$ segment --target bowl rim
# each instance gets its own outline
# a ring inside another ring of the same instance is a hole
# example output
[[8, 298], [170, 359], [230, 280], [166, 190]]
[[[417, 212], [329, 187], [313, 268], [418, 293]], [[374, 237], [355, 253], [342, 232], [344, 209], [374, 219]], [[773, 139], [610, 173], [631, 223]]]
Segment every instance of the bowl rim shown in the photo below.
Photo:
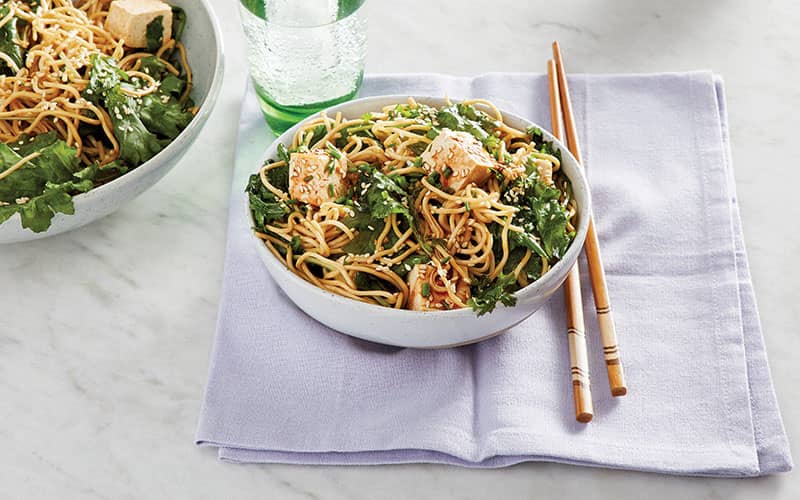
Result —
[[[582, 186], [586, 198], [585, 203], [578, 205], [578, 224], [575, 237], [564, 256], [549, 269], [545, 275], [515, 292], [514, 296], [520, 299], [533, 295], [537, 295], [551, 287], [563, 270], [565, 276], [569, 269], [564, 269], [569, 263], [577, 261], [587, 235], [592, 203], [590, 187], [583, 168], [564, 143], [556, 138], [544, 127], [528, 119], [498, 107], [503, 116], [503, 121], [510, 119], [541, 129], [546, 139], [553, 142], [565, 156], [571, 159], [577, 167], [575, 177], [567, 176], [573, 186], [577, 184]], [[478, 317], [471, 308], [423, 311], [387, 307], [363, 302], [333, 293], [316, 286], [292, 272], [283, 261], [277, 258], [253, 232], [254, 223], [248, 197], [245, 192], [245, 208], [251, 240], [255, 243], [262, 260], [271, 273], [274, 269], [309, 293], [323, 300], [332, 300], [344, 306], [359, 309], [363, 307], [370, 311], [383, 313], [395, 318], [430, 317], [454, 319], [459, 316]], [[397, 103], [405, 103], [410, 96], [417, 102], [425, 104], [443, 102], [447, 98], [421, 95], [389, 94], [359, 98], [327, 108], [304, 119], [274, 139], [261, 156], [261, 163], [275, 154], [278, 144], [290, 143], [296, 131], [306, 123], [324, 113], [329, 114], [339, 112], [345, 114], [350, 107], [376, 102]], [[490, 317], [496, 310], [479, 317]], [[504, 307], [517, 307], [498, 304], [497, 308]]]
[[[221, 31], [218, 20], [208, 0], [193, 0], [194, 3], [201, 5], [209, 19], [212, 27], [216, 56], [213, 62], [213, 73], [211, 83], [206, 94], [198, 105], [198, 112], [174, 140], [150, 159], [126, 173], [108, 182], [83, 193], [72, 196], [73, 203], [77, 210], [78, 205], [105, 194], [124, 183], [129, 183], [140, 177], [165, 166], [164, 159], [173, 156], [176, 152], [189, 145], [199, 133], [213, 109], [221, 89], [224, 75], [224, 49]], [[21, 226], [18, 216], [9, 218], [0, 225], [15, 222]], [[47, 234], [49, 229], [41, 234]]]

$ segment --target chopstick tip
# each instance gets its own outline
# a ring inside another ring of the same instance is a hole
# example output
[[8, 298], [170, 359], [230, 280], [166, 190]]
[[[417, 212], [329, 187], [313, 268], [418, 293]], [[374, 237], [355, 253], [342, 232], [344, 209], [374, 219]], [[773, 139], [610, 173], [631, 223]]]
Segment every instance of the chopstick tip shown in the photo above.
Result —
[[557, 40], [552, 42], [552, 47], [553, 59], [554, 59], [557, 66], [562, 66], [562, 57], [559, 44]]

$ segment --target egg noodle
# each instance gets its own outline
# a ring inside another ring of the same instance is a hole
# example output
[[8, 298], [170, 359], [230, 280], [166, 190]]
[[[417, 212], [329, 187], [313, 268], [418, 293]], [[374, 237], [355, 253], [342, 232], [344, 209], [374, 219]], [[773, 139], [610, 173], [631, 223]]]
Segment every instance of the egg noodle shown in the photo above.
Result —
[[[133, 82], [142, 81], [145, 85], [142, 89], [122, 88], [123, 94], [139, 98], [157, 91], [158, 85], [151, 75], [139, 71], [141, 58], [156, 56], [169, 72], [177, 76], [180, 71], [167, 60], [176, 49], [188, 81], [180, 101], [185, 102], [191, 89], [192, 78], [183, 44], [168, 37], [154, 54], [124, 46], [124, 40], [117, 38], [103, 27], [111, 0], [42, 0], [35, 2], [11, 0], [0, 4], [8, 7], [9, 13], [0, 20], [0, 28], [17, 19], [24, 21], [16, 43], [26, 51], [25, 62], [20, 68], [8, 54], [0, 52], [0, 58], [13, 73], [13, 77], [0, 75], [0, 143], [10, 143], [24, 136], [30, 136], [56, 131], [59, 138], [75, 149], [84, 164], [108, 165], [119, 157], [120, 147], [108, 110], [85, 99], [82, 94], [88, 85], [92, 54], [100, 54], [112, 57]], [[81, 129], [82, 124], [99, 127], [101, 133], [84, 135]], [[7, 175], [32, 158], [26, 158], [3, 173]]]
[[[502, 114], [490, 101], [470, 100], [459, 103], [478, 110], [495, 123], [493, 134], [498, 140], [495, 156], [506, 161], [496, 163], [495, 173], [481, 187], [471, 183], [456, 191], [448, 190], [435, 182], [429, 166], [420, 161], [420, 150], [432, 142], [431, 129], [436, 127], [436, 119], [406, 118], [396, 113], [396, 106], [389, 106], [359, 119], [347, 120], [338, 112], [333, 118], [324, 114], [303, 126], [294, 136], [290, 151], [320, 150], [337, 142], [353, 183], [352, 195], [323, 203], [318, 207], [292, 200], [288, 192], [270, 182], [270, 171], [287, 167], [286, 159], [266, 162], [258, 175], [262, 184], [286, 209], [286, 216], [265, 224], [256, 234], [291, 271], [320, 288], [356, 300], [397, 308], [411, 308], [409, 283], [404, 278], [415, 264], [425, 263], [430, 272], [421, 309], [446, 309], [468, 307], [469, 297], [460, 291], [481, 281], [492, 283], [504, 275], [514, 290], [524, 286], [546, 272], [557, 258], [540, 257], [529, 248], [517, 249], [512, 263], [512, 236], [526, 232], [514, 219], [521, 208], [515, 204], [514, 182], [526, 176], [525, 158], [530, 158], [537, 167], [535, 177], [546, 171], [559, 191], [557, 203], [564, 210], [566, 229], [573, 236], [575, 209], [567, 178], [560, 173], [560, 154], [539, 152], [529, 132], [511, 127], [504, 123]], [[370, 166], [393, 179], [405, 179], [411, 194], [405, 202], [414, 218], [412, 224], [400, 213], [393, 213], [384, 219], [382, 230], [377, 223], [363, 230], [373, 229], [374, 251], [362, 254], [353, 253], [347, 249], [358, 233], [351, 222], [356, 212], [364, 208], [364, 197], [369, 185], [355, 181], [358, 169]], [[409, 99], [405, 110], [421, 109], [413, 99]]]

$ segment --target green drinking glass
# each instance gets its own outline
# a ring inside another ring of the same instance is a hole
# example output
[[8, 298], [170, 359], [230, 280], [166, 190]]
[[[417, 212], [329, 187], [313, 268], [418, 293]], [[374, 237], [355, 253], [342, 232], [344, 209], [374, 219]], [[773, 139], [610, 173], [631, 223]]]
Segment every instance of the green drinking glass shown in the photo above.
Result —
[[274, 132], [281, 133], [304, 118], [330, 106], [349, 100], [357, 94], [363, 78], [367, 36], [367, 23], [363, 0], [240, 0], [240, 10], [243, 29], [246, 37], [250, 74], [254, 83], [260, 105], [267, 122]]

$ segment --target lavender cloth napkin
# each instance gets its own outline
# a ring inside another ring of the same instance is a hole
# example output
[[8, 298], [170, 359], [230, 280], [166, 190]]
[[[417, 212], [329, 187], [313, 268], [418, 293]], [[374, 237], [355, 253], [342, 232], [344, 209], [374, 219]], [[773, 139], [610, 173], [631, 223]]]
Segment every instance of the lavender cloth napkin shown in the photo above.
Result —
[[[626, 76], [578, 76], [571, 78], [571, 89], [595, 210], [630, 393], [622, 400], [610, 397], [588, 282], [583, 283], [596, 417], [589, 426], [574, 422], [563, 299], [559, 293], [540, 312], [505, 334], [473, 346], [435, 351], [388, 348], [337, 334], [302, 313], [280, 292], [255, 253], [245, 216], [243, 191], [247, 175], [258, 168], [262, 152], [273, 138], [264, 124], [251, 89], [244, 100], [230, 211], [229, 232], [219, 319], [197, 437], [197, 444], [217, 447], [223, 461], [313, 464], [373, 464], [431, 462], [476, 467], [499, 467], [526, 461], [548, 461], [679, 474], [722, 476], [752, 476], [790, 470], [792, 461], [772, 385], [744, 248], [735, 196], [722, 83], [709, 73]], [[549, 123], [547, 86], [543, 76], [524, 74], [487, 74], [472, 79], [438, 75], [374, 76], [366, 79], [361, 95], [408, 94], [460, 97], [483, 97], [545, 126]]]

